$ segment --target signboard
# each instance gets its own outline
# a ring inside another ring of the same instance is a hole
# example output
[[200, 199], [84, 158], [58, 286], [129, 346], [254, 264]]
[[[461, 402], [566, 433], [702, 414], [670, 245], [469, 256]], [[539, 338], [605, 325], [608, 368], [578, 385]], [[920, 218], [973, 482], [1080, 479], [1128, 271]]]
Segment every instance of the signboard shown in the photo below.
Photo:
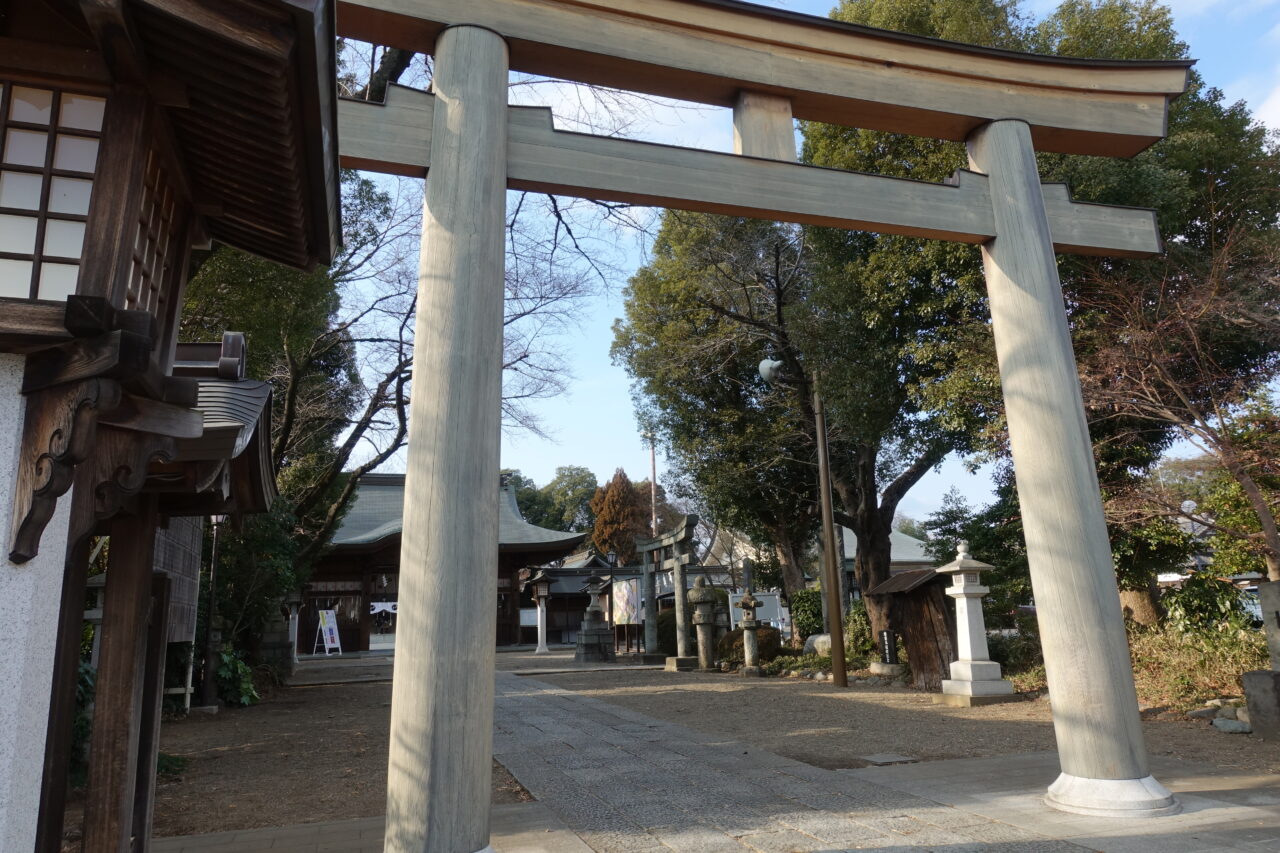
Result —
[[392, 614], [397, 614], [398, 610], [397, 608], [398, 602], [394, 601], [385, 601], [381, 602], [370, 602], [370, 611], [371, 615], [376, 614], [380, 612], [384, 612]]
[[643, 618], [641, 604], [640, 583], [639, 579], [617, 580], [612, 584], [613, 598], [613, 620], [615, 625], [641, 624]]
[[338, 625], [335, 610], [320, 610], [316, 641], [313, 645], [313, 654], [315, 654], [322, 644], [326, 655], [334, 653], [342, 654], [342, 650], [338, 630]]

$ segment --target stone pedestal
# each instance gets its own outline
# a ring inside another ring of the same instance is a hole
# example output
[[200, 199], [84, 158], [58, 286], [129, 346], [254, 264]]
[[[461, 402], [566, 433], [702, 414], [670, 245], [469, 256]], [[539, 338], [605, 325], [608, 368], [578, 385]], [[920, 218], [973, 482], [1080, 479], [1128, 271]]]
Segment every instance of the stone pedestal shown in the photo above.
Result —
[[675, 656], [664, 658], [664, 671], [672, 672], [681, 671], [691, 671], [697, 668], [699, 664], [698, 658], [689, 656]]
[[894, 663], [886, 663], [879, 661], [870, 662], [869, 669], [873, 674], [884, 677], [897, 677], [902, 675], [904, 671], [903, 665]]
[[1241, 679], [1249, 714], [1249, 723], [1255, 735], [1265, 740], [1274, 741], [1280, 740], [1280, 671], [1270, 670], [1260, 670], [1244, 673]]

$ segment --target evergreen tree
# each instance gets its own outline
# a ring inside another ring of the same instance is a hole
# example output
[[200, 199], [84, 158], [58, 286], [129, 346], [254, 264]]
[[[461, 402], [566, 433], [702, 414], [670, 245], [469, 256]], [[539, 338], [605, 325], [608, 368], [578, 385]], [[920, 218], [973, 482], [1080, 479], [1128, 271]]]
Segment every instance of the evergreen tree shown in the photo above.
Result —
[[636, 555], [636, 539], [647, 537], [648, 515], [646, 505], [641, 502], [635, 486], [622, 468], [618, 468], [613, 477], [606, 485], [597, 489], [590, 502], [590, 508], [595, 517], [592, 532], [592, 540], [598, 552], [603, 555], [612, 551], [616, 554], [619, 566], [634, 563]]

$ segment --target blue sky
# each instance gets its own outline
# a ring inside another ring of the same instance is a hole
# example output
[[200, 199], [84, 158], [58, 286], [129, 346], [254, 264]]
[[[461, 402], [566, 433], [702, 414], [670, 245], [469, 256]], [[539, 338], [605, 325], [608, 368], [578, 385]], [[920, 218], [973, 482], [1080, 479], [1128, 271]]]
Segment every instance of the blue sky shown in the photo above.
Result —
[[[643, 261], [645, 245], [636, 237], [621, 237], [615, 262], [624, 272], [611, 289], [585, 306], [577, 332], [563, 341], [575, 377], [566, 396], [537, 403], [535, 408], [551, 434], [551, 441], [527, 435], [504, 435], [502, 450], [502, 466], [519, 469], [540, 484], [550, 480], [559, 465], [582, 465], [592, 470], [602, 482], [622, 466], [634, 480], [649, 476], [649, 452], [636, 429], [628, 378], [623, 370], [610, 364], [611, 324], [622, 312], [620, 289], [624, 279]], [[1246, 100], [1256, 117], [1271, 127], [1280, 128], [1280, 0], [1173, 0], [1170, 5], [1181, 37], [1189, 44], [1199, 72], [1209, 84], [1223, 89], [1230, 100]], [[676, 144], [729, 151], [732, 140], [730, 117], [726, 110], [656, 111], [628, 131], [631, 136]], [[960, 460], [952, 458], [926, 477], [906, 496], [899, 509], [903, 514], [921, 519], [939, 506], [943, 495], [954, 486], [975, 505], [983, 504], [992, 494], [988, 468], [969, 474]], [[764, 5], [824, 16], [833, 5], [827, 0], [765, 0]], [[1033, 0], [1023, 7], [1038, 17], [1053, 9], [1057, 3]], [[664, 460], [659, 446], [659, 480], [663, 478]]]

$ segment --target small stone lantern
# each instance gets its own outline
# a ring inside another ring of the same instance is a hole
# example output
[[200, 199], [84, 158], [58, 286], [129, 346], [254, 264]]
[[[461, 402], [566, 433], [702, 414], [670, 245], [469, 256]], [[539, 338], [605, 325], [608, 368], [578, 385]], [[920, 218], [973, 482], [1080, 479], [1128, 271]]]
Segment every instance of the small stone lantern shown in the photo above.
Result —
[[578, 636], [574, 662], [612, 662], [616, 660], [612, 627], [605, 621], [603, 608], [600, 601], [609, 582], [605, 579], [598, 576], [591, 576], [583, 590], [590, 598]]
[[545, 654], [549, 653], [546, 640], [547, 634], [547, 617], [546, 608], [550, 593], [551, 580], [544, 570], [541, 569], [526, 582], [526, 586], [530, 587], [537, 606], [537, 647], [534, 654]]
[[749, 590], [736, 605], [743, 610], [741, 625], [743, 630], [744, 664], [740, 671], [742, 676], [761, 676], [761, 669], [759, 665], [758, 638], [757, 634], [760, 624], [756, 617], [756, 610], [762, 602], [754, 597]]
[[973, 559], [968, 552], [968, 542], [961, 541], [956, 560], [937, 569], [938, 574], [952, 574], [952, 585], [944, 591], [956, 601], [957, 645], [958, 660], [950, 664], [950, 679], [942, 681], [942, 695], [935, 695], [935, 701], [942, 704], [968, 706], [1006, 701], [1015, 693], [1011, 682], [1002, 678], [1000, 664], [990, 661], [981, 598], [991, 590], [980, 584], [980, 572], [995, 567]]
[[714, 611], [716, 600], [715, 592], [706, 586], [706, 577], [700, 575], [695, 581], [693, 588], [687, 592], [687, 602], [695, 608], [692, 620], [697, 634], [699, 671], [713, 671], [713, 633], [715, 626], [715, 616]]

